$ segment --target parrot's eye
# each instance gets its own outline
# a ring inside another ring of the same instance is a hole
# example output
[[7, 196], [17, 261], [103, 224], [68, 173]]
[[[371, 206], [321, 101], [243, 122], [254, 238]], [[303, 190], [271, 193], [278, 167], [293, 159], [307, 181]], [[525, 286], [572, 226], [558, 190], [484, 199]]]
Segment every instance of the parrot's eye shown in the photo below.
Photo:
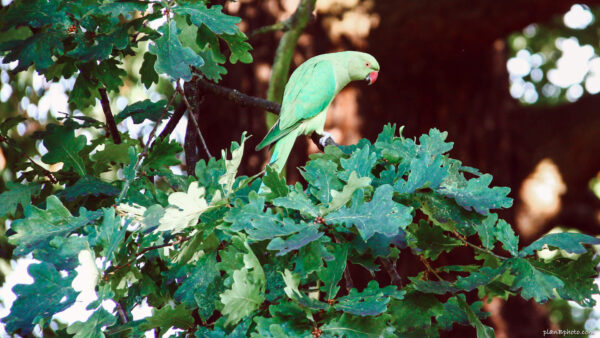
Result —
[[370, 63], [368, 62], [366, 62], [365, 65], [366, 67], [370, 67]]

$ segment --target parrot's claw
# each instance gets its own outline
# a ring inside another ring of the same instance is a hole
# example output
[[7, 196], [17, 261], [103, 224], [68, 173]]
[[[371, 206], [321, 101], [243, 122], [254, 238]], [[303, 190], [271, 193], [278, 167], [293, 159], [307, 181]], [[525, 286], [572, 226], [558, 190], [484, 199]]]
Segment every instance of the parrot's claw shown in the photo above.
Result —
[[323, 132], [322, 136], [319, 140], [320, 145], [324, 148], [328, 145], [332, 144], [336, 144], [332, 134], [331, 134], [327, 132]]

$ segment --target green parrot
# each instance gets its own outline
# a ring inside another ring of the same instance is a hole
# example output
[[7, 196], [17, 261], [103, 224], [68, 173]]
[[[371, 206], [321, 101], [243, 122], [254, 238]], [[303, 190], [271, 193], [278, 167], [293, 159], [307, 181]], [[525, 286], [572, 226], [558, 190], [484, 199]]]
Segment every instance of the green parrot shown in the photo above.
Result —
[[367, 53], [352, 51], [346, 51], [319, 55], [311, 58], [299, 66], [292, 74], [285, 88], [281, 110], [279, 119], [256, 148], [257, 151], [275, 142], [273, 153], [269, 163], [280, 174], [285, 164], [296, 139], [301, 134], [307, 135], [315, 131], [321, 136], [320, 142], [324, 147], [327, 140], [331, 135], [323, 131], [325, 123], [327, 111], [334, 98], [349, 82], [357, 80], [366, 80], [370, 85], [376, 81], [380, 67], [376, 59]]

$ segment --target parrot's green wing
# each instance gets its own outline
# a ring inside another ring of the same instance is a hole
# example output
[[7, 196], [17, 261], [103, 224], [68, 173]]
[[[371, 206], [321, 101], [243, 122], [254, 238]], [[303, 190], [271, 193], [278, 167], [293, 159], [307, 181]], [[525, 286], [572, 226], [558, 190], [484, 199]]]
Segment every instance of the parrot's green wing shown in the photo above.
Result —
[[266, 146], [275, 142], [287, 135], [305, 120], [314, 117], [328, 107], [334, 97], [336, 86], [334, 69], [330, 61], [326, 60], [320, 60], [303, 64], [293, 73], [285, 89], [280, 118], [267, 135], [255, 149], [260, 150]]
[[274, 126], [273, 126], [269, 132], [256, 148], [257, 151], [277, 141], [283, 137], [289, 134], [294, 128], [286, 128], [288, 129], [282, 131], [279, 127], [280, 123], [279, 119]]
[[284, 130], [295, 125], [297, 122], [314, 117], [328, 107], [335, 95], [336, 83], [334, 69], [332, 63], [328, 60], [320, 60], [303, 64], [291, 77], [285, 89], [280, 116], [280, 129]]

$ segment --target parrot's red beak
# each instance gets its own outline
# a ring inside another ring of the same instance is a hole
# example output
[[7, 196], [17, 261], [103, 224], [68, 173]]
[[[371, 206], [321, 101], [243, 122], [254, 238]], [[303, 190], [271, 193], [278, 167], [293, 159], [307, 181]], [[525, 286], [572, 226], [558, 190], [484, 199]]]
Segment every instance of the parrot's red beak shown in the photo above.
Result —
[[374, 72], [369, 73], [365, 79], [368, 83], [368, 85], [374, 84], [378, 77], [378, 72], [376, 71], [372, 71]]

